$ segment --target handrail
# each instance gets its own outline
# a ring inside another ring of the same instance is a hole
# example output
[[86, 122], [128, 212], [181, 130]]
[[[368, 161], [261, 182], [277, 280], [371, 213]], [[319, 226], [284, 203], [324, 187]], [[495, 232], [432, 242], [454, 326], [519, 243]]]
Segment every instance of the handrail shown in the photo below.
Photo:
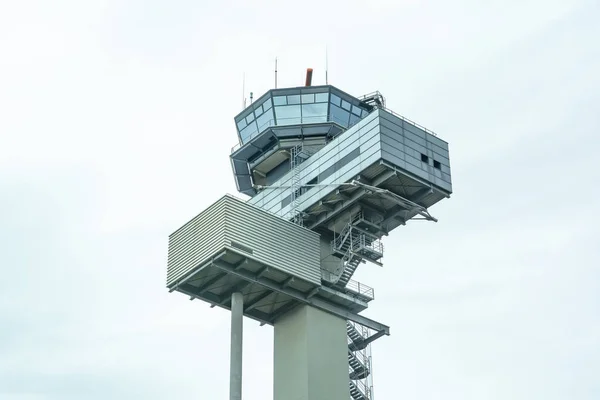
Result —
[[411, 124], [419, 128], [432, 135], [437, 137], [436, 133], [421, 125], [397, 113], [390, 109], [383, 107], [379, 107], [382, 109], [390, 113], [406, 122]]
[[[374, 297], [374, 289], [364, 284], [354, 280], [350, 279], [346, 285], [345, 288], [354, 293], [361, 296], [366, 297], [373, 301]], [[321, 275], [322, 279], [333, 284], [338, 280], [340, 275], [332, 272], [328, 270], [321, 268]]]

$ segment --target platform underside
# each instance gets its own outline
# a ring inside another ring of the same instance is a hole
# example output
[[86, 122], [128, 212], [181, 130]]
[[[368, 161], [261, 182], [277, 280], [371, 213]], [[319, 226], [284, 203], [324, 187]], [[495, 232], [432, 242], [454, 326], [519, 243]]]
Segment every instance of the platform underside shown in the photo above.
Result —
[[378, 332], [389, 334], [389, 327], [356, 314], [367, 308], [367, 302], [373, 299], [347, 289], [343, 292], [304, 281], [277, 270], [231, 248], [227, 248], [202, 265], [197, 267], [186, 277], [170, 287], [170, 291], [178, 291], [190, 296], [190, 300], [201, 299], [215, 306], [230, 309], [232, 293], [241, 292], [244, 297], [244, 315], [266, 324], [273, 324], [279, 317], [300, 304], [308, 304], [369, 327]]
[[[304, 210], [304, 224], [311, 229], [323, 232], [326, 226], [330, 229], [341, 229], [340, 225], [331, 226], [332, 221], [339, 221], [340, 214], [357, 205], [370, 211], [371, 217], [360, 222], [359, 226], [377, 236], [387, 235], [390, 231], [412, 219], [419, 219], [421, 208], [412, 206], [408, 203], [403, 204], [397, 199], [378, 192], [371, 191], [361, 186], [342, 185], [336, 190], [331, 192], [322, 199]], [[426, 209], [443, 199], [449, 197], [448, 193], [416, 177], [410, 175], [383, 159], [365, 169], [360, 175], [349, 181], [356, 180], [365, 184], [389, 191]], [[337, 223], [346, 224], [346, 220]]]

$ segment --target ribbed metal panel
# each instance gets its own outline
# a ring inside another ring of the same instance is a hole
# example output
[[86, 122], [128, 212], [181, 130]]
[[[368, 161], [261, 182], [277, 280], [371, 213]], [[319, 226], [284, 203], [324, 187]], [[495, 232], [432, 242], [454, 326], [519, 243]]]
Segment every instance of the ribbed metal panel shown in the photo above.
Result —
[[169, 236], [168, 262], [167, 277], [167, 285], [171, 284], [205, 261], [212, 255], [224, 247], [226, 243], [225, 230], [223, 223], [225, 216], [226, 202], [226, 198], [222, 198], [216, 202]]
[[[377, 112], [373, 112], [312, 156], [305, 162], [300, 165], [300, 182], [304, 185], [344, 157], [355, 150], [360, 149], [359, 154], [350, 162], [324, 180], [319, 182], [320, 185], [332, 185], [316, 187], [300, 197], [298, 206], [298, 210], [304, 210], [337, 188], [335, 183], [344, 182], [359, 174], [365, 169], [381, 158], [380, 148], [378, 116]], [[291, 206], [282, 204], [282, 200], [291, 193], [289, 189], [285, 188], [291, 185], [293, 172], [291, 171], [274, 183], [274, 187], [282, 187], [287, 189], [267, 189], [253, 197], [248, 202], [272, 213], [285, 217], [288, 213]]]
[[317, 233], [280, 218], [257, 207], [230, 196], [226, 196], [227, 210], [225, 220], [225, 234], [226, 240], [238, 243], [251, 249], [253, 258], [268, 265], [309, 282], [321, 285], [320, 260], [320, 239]]
[[268, 266], [317, 285], [321, 284], [320, 267], [320, 243], [318, 234], [273, 215], [234, 197], [227, 195], [220, 199], [174, 233], [169, 238], [169, 249], [167, 279], [168, 287], [197, 267], [210, 261], [210, 259], [226, 249], [237, 251]]
[[[448, 144], [436, 137], [384, 110], [379, 110], [380, 116], [379, 120], [381, 132], [381, 151], [382, 159], [394, 165], [451, 193], [452, 191]], [[439, 162], [439, 168], [434, 168], [434, 161]], [[427, 162], [421, 159], [422, 155], [427, 156]]]

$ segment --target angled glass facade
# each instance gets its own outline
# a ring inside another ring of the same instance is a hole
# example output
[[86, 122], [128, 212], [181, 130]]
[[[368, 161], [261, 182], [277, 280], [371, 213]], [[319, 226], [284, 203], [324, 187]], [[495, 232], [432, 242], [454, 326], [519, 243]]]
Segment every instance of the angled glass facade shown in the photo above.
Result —
[[345, 129], [353, 125], [369, 113], [371, 108], [357, 99], [333, 87], [329, 86], [314, 86], [271, 90], [261, 97], [253, 104], [248, 107], [235, 118], [240, 144], [243, 145], [256, 136], [270, 127], [333, 122]]

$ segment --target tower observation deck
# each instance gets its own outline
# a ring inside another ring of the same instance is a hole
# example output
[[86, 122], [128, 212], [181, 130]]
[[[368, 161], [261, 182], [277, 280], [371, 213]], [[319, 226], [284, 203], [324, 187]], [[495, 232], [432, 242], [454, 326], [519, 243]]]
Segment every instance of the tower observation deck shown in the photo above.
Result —
[[241, 315], [275, 327], [275, 361], [274, 400], [287, 400], [290, 392], [301, 393], [298, 398], [309, 400], [373, 400], [370, 345], [376, 339], [390, 333], [389, 327], [361, 315], [374, 298], [374, 289], [351, 279], [357, 268], [366, 262], [382, 266], [384, 248], [381, 239], [394, 229], [416, 219], [437, 221], [429, 212], [429, 208], [452, 193], [448, 145], [432, 132], [385, 108], [385, 100], [379, 92], [355, 98], [331, 85], [271, 89], [235, 117], [238, 140], [229, 157], [238, 190], [251, 198], [245, 201], [229, 195], [223, 197], [169, 236], [167, 285], [169, 289], [232, 311], [232, 354], [231, 399], [241, 398]]

